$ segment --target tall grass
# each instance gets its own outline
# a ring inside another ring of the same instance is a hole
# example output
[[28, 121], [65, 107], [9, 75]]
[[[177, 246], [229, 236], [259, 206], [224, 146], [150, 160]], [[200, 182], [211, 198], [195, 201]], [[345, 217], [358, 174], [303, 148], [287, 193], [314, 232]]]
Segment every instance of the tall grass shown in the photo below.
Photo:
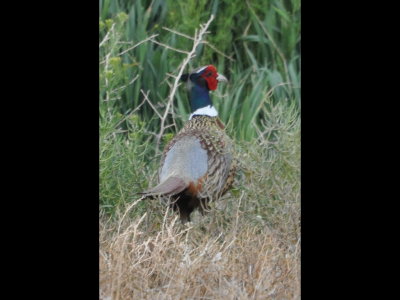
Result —
[[[208, 44], [203, 44], [198, 48], [196, 57], [190, 64], [191, 68], [211, 63], [217, 66], [218, 70], [229, 78], [230, 84], [220, 87], [214, 97], [214, 101], [223, 121], [232, 123], [232, 134], [242, 139], [250, 140], [257, 135], [252, 122], [259, 123], [262, 118], [260, 106], [268, 91], [275, 90], [269, 97], [275, 101], [300, 102], [300, 69], [299, 46], [300, 36], [299, 13], [300, 6], [299, 1], [204, 1], [129, 1], [105, 0], [100, 2], [100, 29], [99, 42], [108, 34], [115, 36], [100, 48], [100, 62], [109, 54], [110, 65], [100, 64], [100, 102], [105, 99], [105, 92], [111, 88], [105, 84], [106, 75], [127, 88], [113, 98], [113, 106], [124, 115], [139, 105], [144, 98], [139, 90], [150, 91], [150, 100], [157, 105], [164, 106], [169, 90], [168, 81], [165, 76], [177, 69], [182, 60], [183, 54], [175, 52], [152, 42], [147, 42], [121, 55], [118, 54], [157, 33], [156, 40], [177, 49], [188, 50], [192, 41], [162, 28], [164, 27], [192, 36], [196, 28], [213, 14], [217, 17], [210, 27], [210, 33], [207, 37]], [[180, 127], [190, 112], [185, 89], [181, 88], [177, 93], [174, 107], [177, 117], [176, 122]], [[151, 121], [150, 127], [154, 130], [160, 125], [153, 119], [154, 111], [146, 102], [140, 112], [140, 116], [147, 122]], [[137, 76], [137, 80], [129, 84]], [[170, 133], [177, 128], [171, 128]]]

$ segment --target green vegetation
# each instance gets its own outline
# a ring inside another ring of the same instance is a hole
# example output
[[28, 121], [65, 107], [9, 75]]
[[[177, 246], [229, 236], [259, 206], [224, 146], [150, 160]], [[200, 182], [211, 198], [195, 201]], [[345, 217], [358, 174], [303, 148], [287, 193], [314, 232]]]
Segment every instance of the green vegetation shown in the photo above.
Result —
[[[300, 260], [300, 1], [294, 0], [201, 0], [197, 1], [147, 0], [100, 0], [99, 40], [100, 188], [100, 263], [101, 291], [115, 299], [160, 299], [169, 298], [256, 299], [299, 299]], [[227, 126], [228, 134], [234, 139], [240, 164], [233, 189], [215, 204], [211, 212], [202, 219], [198, 213], [193, 213], [193, 224], [183, 228], [175, 220], [175, 215], [161, 202], [148, 200], [140, 201], [137, 193], [156, 183], [160, 154], [164, 146], [183, 125], [190, 113], [187, 93], [183, 85], [178, 87], [174, 96], [170, 113], [166, 115], [165, 127], [159, 144], [157, 138], [172, 86], [180, 66], [187, 55], [176, 50], [190, 52], [194, 40], [182, 36], [194, 37], [197, 30], [210, 19], [212, 13], [215, 17], [201, 43], [185, 71], [211, 63], [230, 80], [228, 84], [220, 84], [212, 96], [220, 117]], [[180, 284], [186, 285], [185, 291], [179, 288]]]
[[[190, 62], [190, 69], [211, 63], [230, 80], [230, 85], [221, 86], [213, 99], [224, 123], [232, 122], [233, 134], [239, 138], [250, 140], [256, 136], [251, 120], [260, 120], [263, 115], [260, 108], [267, 92], [274, 89], [270, 97], [274, 102], [283, 101], [299, 103], [300, 63], [299, 49], [300, 35], [299, 11], [300, 7], [299, 1], [217, 1], [123, 1], [100, 1], [100, 10], [101, 14], [99, 42], [109, 33], [110, 39], [100, 47], [100, 100], [111, 99], [108, 105], [125, 114], [139, 105], [143, 98], [139, 90], [149, 91], [152, 102], [158, 104], [164, 104], [169, 92], [169, 87], [166, 80], [166, 72], [173, 73], [182, 61], [185, 54], [175, 52], [152, 42], [146, 42], [135, 48], [120, 55], [125, 50], [157, 33], [156, 40], [177, 49], [189, 51], [192, 41], [164, 29], [166, 27], [190, 36], [194, 35], [195, 29], [208, 20], [211, 14], [215, 14], [215, 19], [211, 24], [206, 39], [209, 44], [201, 45], [197, 50], [197, 57]], [[189, 107], [185, 91], [182, 87], [178, 91], [174, 108], [177, 116], [177, 125], [181, 126], [189, 113]], [[152, 108], [146, 103], [139, 113], [152, 130], [159, 127], [158, 120], [154, 119], [150, 121], [154, 115]], [[114, 90], [127, 84], [125, 89]], [[108, 54], [109, 64], [104, 63]], [[137, 76], [135, 83], [128, 84]]]

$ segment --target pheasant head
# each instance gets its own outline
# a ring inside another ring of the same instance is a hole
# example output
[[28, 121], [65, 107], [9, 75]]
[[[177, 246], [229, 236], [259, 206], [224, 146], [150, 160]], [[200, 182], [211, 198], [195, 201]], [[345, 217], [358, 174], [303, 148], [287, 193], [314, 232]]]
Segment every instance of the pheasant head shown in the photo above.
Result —
[[213, 117], [217, 116], [218, 114], [212, 103], [211, 96], [210, 98], [209, 91], [215, 90], [218, 86], [218, 82], [227, 82], [227, 78], [223, 75], [218, 73], [216, 68], [212, 65], [208, 65], [195, 69], [193, 72], [182, 75], [181, 80], [187, 83], [188, 88], [190, 97], [191, 113], [189, 120], [195, 115], [207, 115]]

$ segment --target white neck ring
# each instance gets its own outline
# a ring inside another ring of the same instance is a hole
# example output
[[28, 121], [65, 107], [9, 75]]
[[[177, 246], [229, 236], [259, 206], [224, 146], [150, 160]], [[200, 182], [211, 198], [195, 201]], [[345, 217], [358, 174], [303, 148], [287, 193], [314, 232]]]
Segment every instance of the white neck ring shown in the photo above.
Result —
[[191, 120], [194, 115], [204, 115], [212, 117], [214, 117], [218, 116], [218, 113], [216, 109], [212, 105], [208, 105], [208, 106], [203, 107], [196, 110], [189, 116], [189, 120]]

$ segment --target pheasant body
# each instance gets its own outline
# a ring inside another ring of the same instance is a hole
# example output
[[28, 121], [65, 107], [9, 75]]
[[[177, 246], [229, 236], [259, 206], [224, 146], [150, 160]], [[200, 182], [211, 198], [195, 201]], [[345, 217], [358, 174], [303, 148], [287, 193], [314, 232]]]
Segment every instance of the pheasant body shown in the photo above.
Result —
[[191, 96], [192, 114], [189, 120], [173, 139], [168, 143], [163, 152], [159, 172], [159, 185], [144, 193], [148, 195], [161, 195], [171, 197], [171, 206], [179, 212], [182, 222], [190, 221], [190, 215], [193, 210], [198, 208], [202, 214], [208, 207], [209, 201], [218, 199], [231, 187], [235, 172], [236, 166], [233, 154], [233, 143], [224, 130], [224, 126], [216, 114], [216, 109], [212, 110], [211, 100], [203, 97], [201, 101], [205, 102], [198, 108], [193, 103], [196, 99]]

